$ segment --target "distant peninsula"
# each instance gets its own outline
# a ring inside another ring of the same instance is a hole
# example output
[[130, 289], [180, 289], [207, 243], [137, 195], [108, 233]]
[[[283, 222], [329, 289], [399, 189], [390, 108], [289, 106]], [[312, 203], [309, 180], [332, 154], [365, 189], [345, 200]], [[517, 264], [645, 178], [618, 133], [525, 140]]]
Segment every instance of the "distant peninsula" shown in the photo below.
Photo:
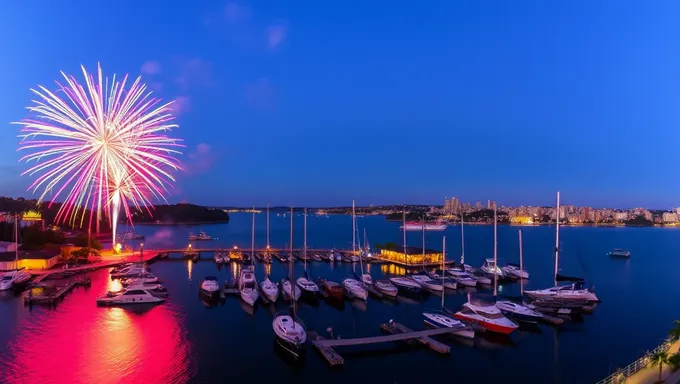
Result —
[[172, 205], [157, 205], [152, 208], [150, 213], [145, 210], [137, 211], [132, 214], [132, 219], [134, 223], [143, 224], [170, 225], [204, 224], [223, 223], [228, 223], [230, 218], [228, 213], [219, 209], [211, 208], [190, 204], [185, 204], [181, 203]]

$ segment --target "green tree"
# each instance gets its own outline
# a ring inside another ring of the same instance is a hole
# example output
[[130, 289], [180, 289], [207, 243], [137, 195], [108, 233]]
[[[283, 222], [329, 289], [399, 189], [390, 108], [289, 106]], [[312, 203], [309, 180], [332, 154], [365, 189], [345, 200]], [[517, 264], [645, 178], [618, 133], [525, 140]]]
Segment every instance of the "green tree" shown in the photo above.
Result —
[[674, 342], [680, 340], [680, 320], [675, 320], [673, 326], [669, 332], [669, 336], [672, 342]]
[[663, 365], [668, 363], [669, 359], [668, 354], [666, 351], [660, 351], [653, 354], [650, 361], [652, 367], [657, 366], [659, 366], [659, 375], [658, 382], [662, 383], [662, 371]]
[[668, 362], [669, 365], [673, 371], [677, 371], [680, 367], [680, 354], [676, 353], [669, 357]]
[[[84, 247], [88, 247], [88, 235], [86, 234], [80, 234], [73, 239], [73, 243], [75, 246]], [[89, 247], [96, 250], [100, 250], [102, 249], [102, 245], [97, 239], [90, 237], [89, 241], [90, 239]]]

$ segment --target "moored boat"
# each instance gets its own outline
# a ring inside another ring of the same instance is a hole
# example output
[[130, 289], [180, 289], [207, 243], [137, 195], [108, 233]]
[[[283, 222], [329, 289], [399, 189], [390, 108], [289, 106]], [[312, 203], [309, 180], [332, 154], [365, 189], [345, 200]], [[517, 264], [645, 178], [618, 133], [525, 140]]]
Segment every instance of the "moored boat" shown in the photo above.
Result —
[[423, 288], [419, 284], [412, 280], [408, 278], [404, 277], [392, 277], [388, 279], [393, 285], [397, 287], [397, 289], [401, 291], [412, 292], [420, 292]]
[[503, 334], [509, 334], [519, 327], [518, 325], [505, 317], [495, 304], [481, 301], [474, 301], [470, 300], [468, 295], [468, 300], [459, 311], [455, 313], [454, 317], [463, 321], [477, 324], [490, 331]]
[[215, 298], [219, 296], [220, 290], [219, 284], [216, 277], [212, 276], [207, 276], [201, 283], [200, 288], [200, 292], [204, 295], [210, 298]]
[[265, 298], [273, 303], [277, 301], [279, 294], [279, 287], [274, 283], [270, 279], [269, 275], [267, 275], [264, 280], [260, 282], [259, 287], [262, 294]]
[[338, 283], [334, 281], [318, 278], [318, 284], [324, 293], [324, 295], [330, 298], [341, 301], [343, 300], [345, 295], [343, 287]]
[[239, 291], [241, 299], [246, 303], [252, 307], [258, 299], [259, 295], [257, 287], [257, 284], [253, 270], [249, 268], [244, 267], [241, 271], [238, 283]]
[[343, 280], [343, 288], [345, 289], [346, 295], [353, 298], [357, 298], [363, 300], [367, 300], [368, 292], [365, 288], [362, 283], [357, 280], [353, 278], [347, 278]]
[[453, 328], [457, 330], [451, 331], [453, 335], [465, 338], [472, 339], [475, 337], [475, 332], [473, 328], [459, 321], [444, 313], [433, 311], [423, 312], [425, 324], [435, 328]]
[[512, 278], [521, 279], [529, 279], [529, 273], [525, 270], [521, 269], [520, 264], [508, 263], [507, 265], [501, 268], [504, 276]]
[[165, 299], [155, 296], [149, 292], [147, 290], [135, 287], [134, 289], [124, 289], [119, 292], [109, 292], [104, 296], [97, 299], [97, 305], [133, 305], [157, 303], [162, 303]]
[[291, 299], [295, 301], [299, 300], [300, 296], [301, 296], [301, 292], [300, 288], [290, 282], [289, 278], [284, 278], [281, 283], [281, 290], [287, 299]]
[[544, 316], [539, 312], [527, 306], [510, 301], [502, 300], [496, 301], [496, 307], [507, 317], [518, 321], [535, 323], [541, 320]]
[[307, 338], [305, 328], [301, 320], [289, 314], [285, 314], [276, 314], [272, 322], [272, 326], [276, 336], [277, 344], [292, 355], [296, 359], [300, 357], [303, 351], [303, 346]]
[[376, 290], [384, 295], [391, 297], [395, 297], [398, 295], [398, 291], [397, 287], [393, 285], [390, 281], [391, 280], [376, 280], [373, 285]]

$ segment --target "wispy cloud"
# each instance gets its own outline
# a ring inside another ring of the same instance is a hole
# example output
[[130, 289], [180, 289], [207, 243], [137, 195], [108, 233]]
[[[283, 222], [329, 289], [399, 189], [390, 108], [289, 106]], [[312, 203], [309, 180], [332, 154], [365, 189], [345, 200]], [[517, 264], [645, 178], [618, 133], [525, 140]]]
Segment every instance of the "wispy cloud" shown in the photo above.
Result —
[[278, 47], [284, 40], [287, 32], [287, 28], [283, 25], [272, 25], [267, 28], [267, 44], [269, 49], [274, 49]]
[[179, 96], [177, 97], [176, 97], [173, 103], [170, 107], [175, 117], [179, 116], [189, 111], [190, 107], [190, 102], [188, 97], [184, 96]]
[[147, 75], [153, 75], [157, 74], [161, 72], [161, 66], [159, 62], [154, 60], [150, 60], [143, 63], [140, 69], [141, 73]]
[[225, 12], [226, 20], [231, 23], [235, 23], [247, 20], [250, 16], [250, 9], [247, 7], [238, 4], [234, 2], [231, 2], [226, 5]]
[[274, 108], [276, 103], [276, 94], [273, 87], [267, 78], [261, 78], [251, 83], [245, 85], [245, 96], [246, 100], [251, 107], [262, 110], [270, 110]]
[[212, 64], [209, 62], [199, 58], [189, 58], [179, 57], [175, 59], [178, 70], [175, 78], [175, 82], [181, 89], [186, 90], [190, 88], [205, 87], [211, 87], [215, 85], [213, 77]]
[[199, 174], [207, 172], [215, 163], [217, 159], [217, 156], [210, 145], [206, 143], [200, 143], [195, 147], [193, 151], [188, 154], [188, 161], [184, 164], [186, 173], [191, 174]]

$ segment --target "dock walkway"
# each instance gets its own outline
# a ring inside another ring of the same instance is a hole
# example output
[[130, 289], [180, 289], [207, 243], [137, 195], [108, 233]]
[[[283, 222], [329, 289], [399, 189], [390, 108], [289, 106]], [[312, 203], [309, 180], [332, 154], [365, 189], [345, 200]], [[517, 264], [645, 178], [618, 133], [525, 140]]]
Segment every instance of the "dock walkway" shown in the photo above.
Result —
[[[649, 358], [656, 352], [662, 350], [666, 350], [669, 356], [676, 353], [680, 350], [680, 340], [673, 342], [665, 342], [652, 351], [650, 351], [626, 367], [612, 374], [596, 384], [612, 384], [616, 383], [639, 384], [651, 384], [657, 382], [659, 375], [659, 366], [652, 367], [649, 363]], [[669, 366], [664, 364], [662, 371], [662, 378], [665, 383], [672, 384], [676, 384], [680, 379], [680, 371], [672, 372]]]

